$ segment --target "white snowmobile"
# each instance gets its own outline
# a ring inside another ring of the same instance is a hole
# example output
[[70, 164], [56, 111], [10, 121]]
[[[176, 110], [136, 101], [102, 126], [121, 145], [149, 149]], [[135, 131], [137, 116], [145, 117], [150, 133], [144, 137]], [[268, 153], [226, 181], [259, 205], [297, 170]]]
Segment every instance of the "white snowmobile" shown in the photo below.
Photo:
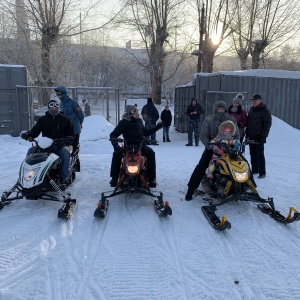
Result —
[[64, 203], [58, 212], [58, 218], [68, 219], [71, 215], [76, 206], [76, 200], [71, 198], [71, 194], [64, 191], [74, 182], [76, 176], [75, 171], [76, 162], [78, 158], [78, 149], [71, 153], [71, 157], [69, 169], [69, 176], [67, 179], [67, 183], [61, 184], [59, 178], [61, 161], [59, 156], [52, 152], [53, 147], [59, 145], [69, 145], [73, 142], [73, 137], [69, 137], [53, 140], [46, 137], [42, 137], [32, 141], [36, 146], [36, 151], [25, 158], [21, 165], [18, 180], [12, 188], [8, 191], [3, 192], [0, 202], [0, 210], [6, 205], [11, 204], [12, 201], [21, 199], [36, 200], [41, 199], [53, 201], [63, 201]]

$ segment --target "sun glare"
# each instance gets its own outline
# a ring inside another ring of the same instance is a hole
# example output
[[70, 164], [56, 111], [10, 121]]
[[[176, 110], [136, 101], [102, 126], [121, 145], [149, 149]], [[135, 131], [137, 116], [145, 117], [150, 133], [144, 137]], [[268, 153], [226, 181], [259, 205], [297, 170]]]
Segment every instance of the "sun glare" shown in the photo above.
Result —
[[213, 34], [211, 37], [213, 44], [216, 44], [214, 45], [219, 44], [220, 40], [220, 36]]

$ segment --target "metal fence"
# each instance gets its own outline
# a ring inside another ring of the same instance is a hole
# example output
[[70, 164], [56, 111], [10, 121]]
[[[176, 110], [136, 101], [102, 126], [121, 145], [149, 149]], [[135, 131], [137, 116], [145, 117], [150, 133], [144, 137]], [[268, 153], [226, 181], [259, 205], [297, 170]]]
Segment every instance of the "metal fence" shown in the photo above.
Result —
[[193, 85], [177, 87], [175, 91], [174, 110], [175, 119], [174, 123], [177, 130], [181, 132], [187, 132], [188, 124], [188, 119], [185, 115], [186, 108], [190, 104], [192, 97], [196, 98], [203, 108], [206, 115], [201, 118], [202, 122], [204, 117], [213, 113], [213, 105], [215, 101], [222, 100], [226, 102], [229, 107], [238, 92], [244, 95], [243, 105], [247, 112], [251, 105], [250, 97], [255, 93], [261, 94], [264, 102], [270, 110], [272, 115], [276, 116], [295, 128], [300, 129], [299, 111], [300, 105], [300, 72], [294, 72], [269, 70], [274, 72], [274, 77], [270, 76], [253, 76], [247, 75], [247, 71], [243, 72], [227, 72], [222, 72], [209, 74], [205, 74], [197, 76]]

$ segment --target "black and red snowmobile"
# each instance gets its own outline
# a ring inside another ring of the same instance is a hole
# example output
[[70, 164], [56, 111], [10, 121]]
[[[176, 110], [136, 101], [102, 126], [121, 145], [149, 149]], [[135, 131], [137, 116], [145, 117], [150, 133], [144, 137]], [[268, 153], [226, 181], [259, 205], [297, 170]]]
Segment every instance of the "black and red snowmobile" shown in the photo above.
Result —
[[147, 175], [147, 161], [146, 157], [142, 155], [141, 150], [143, 144], [150, 144], [156, 142], [152, 140], [142, 140], [140, 144], [128, 145], [125, 139], [115, 138], [109, 140], [113, 142], [124, 143], [122, 147], [124, 153], [120, 170], [118, 181], [114, 190], [102, 193], [96, 209], [94, 213], [94, 217], [99, 218], [104, 218], [107, 213], [110, 198], [123, 194], [139, 193], [154, 198], [154, 206], [157, 212], [160, 216], [165, 217], [172, 215], [172, 210], [168, 202], [163, 200], [163, 192], [152, 191], [149, 186]]

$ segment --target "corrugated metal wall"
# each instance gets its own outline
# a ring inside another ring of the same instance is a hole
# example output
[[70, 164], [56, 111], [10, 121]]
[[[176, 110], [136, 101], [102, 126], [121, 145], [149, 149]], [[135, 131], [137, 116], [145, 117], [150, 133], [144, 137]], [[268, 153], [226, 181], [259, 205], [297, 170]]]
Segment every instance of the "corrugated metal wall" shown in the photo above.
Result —
[[[192, 97], [196, 97], [198, 101], [202, 106], [205, 111], [205, 116], [212, 113], [214, 101], [221, 100], [226, 102], [229, 107], [237, 93], [242, 93], [245, 97], [243, 105], [248, 112], [251, 105], [250, 97], [256, 92], [262, 95], [263, 101], [268, 107], [273, 115], [281, 119], [295, 128], [300, 129], [299, 113], [300, 105], [300, 74], [299, 79], [287, 78], [269, 77], [251, 76], [231, 75], [235, 72], [230, 72], [231, 74], [214, 73], [197, 76], [194, 85], [186, 87], [185, 86], [176, 88], [175, 93], [175, 98], [174, 111], [180, 113], [185, 113], [186, 108], [190, 102]], [[187, 132], [187, 117], [185, 117], [185, 122], [183, 127], [182, 123], [176, 122], [176, 113], [175, 115], [175, 126], [178, 131], [183, 132]]]
[[14, 136], [18, 136], [22, 130], [28, 130], [32, 124], [33, 119], [33, 107], [28, 95], [28, 92], [26, 88], [17, 89], [16, 85], [28, 85], [29, 76], [26, 67], [14, 65], [0, 65], [0, 134], [10, 134]]

